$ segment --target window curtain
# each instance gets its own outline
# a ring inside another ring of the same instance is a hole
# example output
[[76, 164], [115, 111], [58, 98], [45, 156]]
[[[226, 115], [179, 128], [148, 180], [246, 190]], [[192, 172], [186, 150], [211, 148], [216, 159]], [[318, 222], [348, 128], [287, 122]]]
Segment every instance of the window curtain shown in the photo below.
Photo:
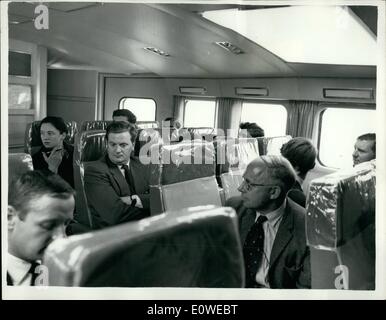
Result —
[[227, 129], [234, 129], [230, 133], [230, 137], [237, 137], [238, 133], [238, 129], [241, 116], [242, 100], [238, 99], [230, 98], [216, 98], [216, 104], [218, 112], [217, 125], [218, 128], [224, 130], [224, 134], [226, 135], [228, 134]]
[[184, 115], [185, 101], [187, 98], [188, 97], [174, 95], [173, 98], [173, 117], [176, 119], [184, 126], [184, 122], [183, 124], [184, 119]]
[[314, 126], [315, 115], [316, 115], [320, 103], [316, 101], [299, 101], [290, 101], [290, 108], [287, 120], [287, 134], [293, 137], [303, 137], [311, 139]]

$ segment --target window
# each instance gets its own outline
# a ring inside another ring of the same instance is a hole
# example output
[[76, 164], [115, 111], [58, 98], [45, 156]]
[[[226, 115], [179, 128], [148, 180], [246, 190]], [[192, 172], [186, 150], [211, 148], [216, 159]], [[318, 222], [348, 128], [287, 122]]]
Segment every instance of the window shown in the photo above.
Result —
[[321, 119], [321, 131], [319, 139], [319, 160], [323, 165], [337, 168], [352, 167], [352, 157], [353, 147], [358, 136], [367, 133], [375, 133], [376, 129], [376, 110], [341, 108], [328, 108], [322, 112]]
[[214, 100], [186, 100], [185, 106], [184, 125], [186, 127], [215, 127], [216, 105]]
[[32, 90], [31, 86], [27, 85], [21, 85], [9, 84], [8, 89], [8, 108], [11, 109], [25, 109], [23, 110], [31, 109], [32, 103]]
[[156, 104], [154, 100], [149, 98], [122, 98], [120, 102], [120, 108], [129, 110], [135, 114], [137, 118], [137, 121], [155, 121], [156, 115]]
[[243, 102], [241, 116], [241, 122], [254, 122], [261, 127], [264, 131], [266, 136], [282, 136], [286, 134], [287, 110], [283, 105], [275, 104], [267, 104], [251, 102]]

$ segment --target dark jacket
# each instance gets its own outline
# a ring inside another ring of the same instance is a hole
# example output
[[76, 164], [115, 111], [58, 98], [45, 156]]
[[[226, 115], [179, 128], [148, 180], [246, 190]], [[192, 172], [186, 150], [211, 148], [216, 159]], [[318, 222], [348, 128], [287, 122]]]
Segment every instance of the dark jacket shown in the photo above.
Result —
[[304, 208], [305, 208], [306, 204], [306, 195], [305, 195], [299, 182], [297, 180], [291, 190], [290, 189], [287, 195], [288, 197], [289, 198]]
[[141, 199], [144, 209], [138, 208], [134, 206], [125, 204], [120, 198], [121, 197], [132, 195], [128, 184], [117, 166], [110, 161], [107, 154], [99, 160], [91, 162], [85, 165], [84, 184], [84, 188], [93, 224], [93, 229], [98, 229], [140, 219], [149, 216], [149, 199], [148, 168], [140, 163], [136, 158], [131, 158], [130, 163], [130, 170], [132, 174], [135, 186], [136, 193]]
[[[74, 188], [74, 178], [73, 161], [74, 147], [64, 142], [63, 146], [66, 152], [62, 159], [62, 161], [58, 168], [58, 175], [62, 177], [66, 181]], [[46, 151], [43, 146], [39, 151], [32, 156], [33, 166], [34, 170], [49, 170], [48, 165], [43, 156], [43, 151]]]
[[[310, 255], [309, 249], [306, 243], [305, 224], [305, 210], [294, 202], [287, 198], [287, 204], [284, 215], [275, 238], [270, 258], [270, 265], [268, 273], [268, 281], [271, 288], [283, 288], [287, 289], [298, 288], [311, 288], [311, 282]], [[227, 205], [236, 209], [239, 219], [239, 227], [241, 243], [244, 244], [246, 236], [255, 220], [256, 216], [255, 210], [245, 208], [240, 197], [235, 197], [228, 200]]]

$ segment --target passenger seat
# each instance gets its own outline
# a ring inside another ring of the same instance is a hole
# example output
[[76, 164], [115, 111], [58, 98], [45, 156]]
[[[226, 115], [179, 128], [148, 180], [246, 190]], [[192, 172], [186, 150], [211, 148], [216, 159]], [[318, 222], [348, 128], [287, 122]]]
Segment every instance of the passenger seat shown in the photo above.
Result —
[[11, 184], [12, 181], [18, 178], [18, 177], [26, 172], [34, 170], [33, 169], [32, 158], [30, 154], [26, 153], [10, 153], [8, 156], [8, 184]]
[[[151, 164], [151, 181], [150, 191], [151, 213], [152, 215], [161, 213], [170, 210], [177, 210], [193, 206], [204, 205], [221, 205], [221, 200], [215, 176], [214, 148], [212, 143], [197, 140], [188, 141], [172, 145], [165, 145], [160, 149], [159, 158], [159, 164]], [[158, 147], [155, 145], [151, 152], [158, 152]]]
[[186, 287], [209, 288], [243, 288], [245, 283], [242, 249], [238, 233], [237, 216], [232, 208], [218, 208], [211, 206], [206, 207], [190, 208], [147, 218], [137, 222], [132, 222], [75, 237], [55, 240], [46, 250], [43, 260], [44, 265], [49, 269], [49, 286], [98, 287]]

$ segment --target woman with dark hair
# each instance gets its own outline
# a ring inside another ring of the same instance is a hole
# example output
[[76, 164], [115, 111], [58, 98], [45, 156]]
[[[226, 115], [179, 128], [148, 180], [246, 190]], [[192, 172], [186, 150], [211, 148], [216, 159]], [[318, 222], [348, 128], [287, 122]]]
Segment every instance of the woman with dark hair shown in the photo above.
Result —
[[258, 125], [256, 123], [244, 122], [242, 123], [240, 123], [239, 128], [240, 128], [239, 132], [239, 136], [244, 137], [252, 137], [256, 138], [260, 137], [264, 137], [265, 134], [263, 129]]
[[57, 174], [69, 183], [74, 188], [73, 159], [74, 148], [64, 141], [67, 133], [67, 127], [63, 119], [59, 117], [45, 117], [40, 124], [40, 134], [43, 146], [41, 148], [37, 153], [32, 156], [34, 170], [48, 170]]

